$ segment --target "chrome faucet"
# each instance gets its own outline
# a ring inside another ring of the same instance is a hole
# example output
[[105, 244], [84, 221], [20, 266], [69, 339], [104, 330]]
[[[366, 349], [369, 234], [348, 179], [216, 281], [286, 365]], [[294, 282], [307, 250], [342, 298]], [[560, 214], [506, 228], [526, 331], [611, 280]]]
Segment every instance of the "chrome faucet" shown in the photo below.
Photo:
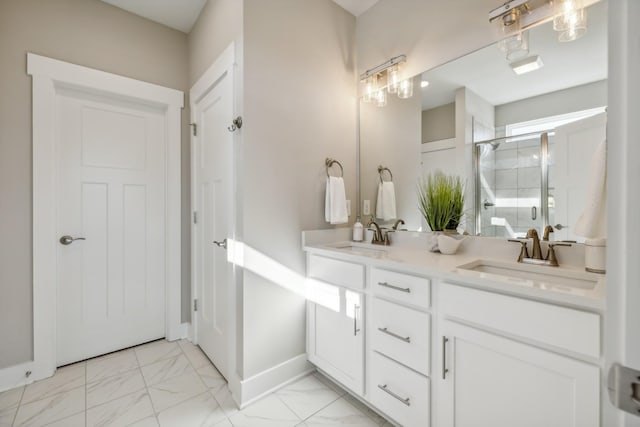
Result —
[[[367, 226], [370, 230], [374, 232], [371, 243], [373, 244], [390, 246], [390, 242], [388, 232], [383, 234], [381, 229], [378, 224], [374, 221], [372, 217], [368, 223]], [[375, 226], [375, 229], [369, 227]]]
[[397, 230], [399, 225], [401, 224], [403, 225], [405, 224], [404, 220], [398, 218], [392, 227], [393, 230]]
[[[529, 229], [525, 238], [529, 239], [533, 239], [532, 243], [533, 247], [533, 254], [530, 258], [527, 247], [528, 240], [524, 239], [510, 239], [507, 241], [521, 244], [521, 250], [517, 260], [517, 262], [531, 264], [551, 266], [559, 266], [559, 265], [555, 251], [555, 246], [573, 246], [568, 243], [548, 243], [548, 249], [547, 256], [543, 258], [538, 234], [536, 229]], [[547, 229], [551, 226], [547, 226], [544, 231], [544, 240], [548, 240], [548, 234], [553, 231]]]

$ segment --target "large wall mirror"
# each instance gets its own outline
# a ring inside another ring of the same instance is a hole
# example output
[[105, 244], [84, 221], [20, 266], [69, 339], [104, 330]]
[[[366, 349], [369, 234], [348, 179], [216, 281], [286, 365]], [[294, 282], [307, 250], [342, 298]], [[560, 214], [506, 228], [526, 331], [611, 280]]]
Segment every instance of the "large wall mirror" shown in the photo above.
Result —
[[[555, 227], [554, 240], [583, 240], [572, 232], [576, 222], [587, 202], [587, 190], [593, 154], [606, 137], [607, 73], [607, 3], [603, 0], [588, 7], [588, 32], [573, 42], [560, 42], [551, 21], [527, 30], [528, 50], [523, 55], [536, 70], [518, 75], [499, 44], [491, 45], [414, 77], [414, 95], [407, 99], [389, 95], [386, 106], [360, 102], [360, 187], [364, 219], [368, 221], [366, 205], [377, 223], [389, 225], [402, 218], [406, 230], [429, 230], [419, 213], [416, 187], [421, 177], [438, 170], [463, 177], [466, 184], [465, 216], [461, 227], [471, 234], [498, 237], [522, 237], [529, 228]], [[394, 182], [396, 207], [395, 219], [376, 211], [380, 183], [390, 179]]]

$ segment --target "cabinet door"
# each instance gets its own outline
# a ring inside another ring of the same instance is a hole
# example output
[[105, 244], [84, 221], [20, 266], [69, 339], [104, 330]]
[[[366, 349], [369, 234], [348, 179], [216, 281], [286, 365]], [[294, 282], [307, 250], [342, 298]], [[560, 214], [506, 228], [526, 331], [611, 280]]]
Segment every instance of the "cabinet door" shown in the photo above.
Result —
[[363, 339], [364, 333], [363, 316], [363, 295], [343, 288], [336, 287], [335, 301], [309, 302], [307, 307], [308, 333], [307, 349], [309, 360], [319, 368], [347, 387], [355, 393], [362, 394], [364, 387], [363, 380], [364, 366]]
[[600, 425], [599, 368], [595, 366], [450, 321], [443, 321], [441, 329], [438, 375], [438, 427], [477, 427], [595, 427]]

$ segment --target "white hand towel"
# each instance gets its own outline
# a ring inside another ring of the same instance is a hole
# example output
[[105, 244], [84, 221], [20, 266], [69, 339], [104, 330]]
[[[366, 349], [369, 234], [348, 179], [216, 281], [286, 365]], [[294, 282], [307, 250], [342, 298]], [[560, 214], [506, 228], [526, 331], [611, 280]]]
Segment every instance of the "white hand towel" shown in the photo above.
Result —
[[396, 201], [394, 185], [392, 181], [384, 181], [379, 184], [378, 189], [378, 193], [376, 207], [376, 217], [385, 221], [388, 221], [396, 218]]
[[346, 195], [343, 177], [335, 177], [331, 176], [327, 180], [325, 203], [325, 220], [331, 224], [340, 224], [347, 223], [348, 219]]
[[606, 148], [606, 141], [602, 141], [597, 147], [592, 159], [589, 184], [587, 190], [587, 200], [585, 208], [575, 225], [575, 234], [588, 238], [601, 238], [606, 237], [606, 161], [607, 157]]

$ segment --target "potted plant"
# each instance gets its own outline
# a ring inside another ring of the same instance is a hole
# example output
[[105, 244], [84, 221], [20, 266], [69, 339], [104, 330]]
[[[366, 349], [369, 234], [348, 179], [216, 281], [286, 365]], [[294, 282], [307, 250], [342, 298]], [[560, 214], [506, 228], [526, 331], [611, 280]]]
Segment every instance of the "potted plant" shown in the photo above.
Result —
[[434, 233], [430, 245], [430, 250], [434, 251], [438, 250], [438, 235], [445, 233], [448, 234], [457, 234], [456, 230], [460, 223], [464, 212], [464, 184], [460, 176], [454, 175], [446, 175], [439, 171], [422, 178], [418, 186], [419, 205], [420, 211], [429, 226]]

